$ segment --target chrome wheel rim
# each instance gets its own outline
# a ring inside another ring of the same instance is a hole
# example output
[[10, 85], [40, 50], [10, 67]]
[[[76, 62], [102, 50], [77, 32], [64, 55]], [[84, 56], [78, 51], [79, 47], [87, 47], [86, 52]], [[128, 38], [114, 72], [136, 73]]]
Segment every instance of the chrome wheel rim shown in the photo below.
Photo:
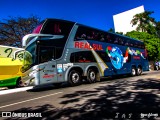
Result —
[[94, 81], [96, 76], [95, 74], [96, 73], [92, 71], [91, 73], [90, 71], [90, 78], [93, 82]]
[[75, 84], [76, 83], [79, 81], [79, 77], [80, 78], [78, 73], [73, 73], [72, 76], [72, 80]]
[[135, 69], [132, 69], [132, 75], [135, 75], [136, 73]]
[[138, 68], [138, 74], [141, 74], [141, 70], [142, 69]]

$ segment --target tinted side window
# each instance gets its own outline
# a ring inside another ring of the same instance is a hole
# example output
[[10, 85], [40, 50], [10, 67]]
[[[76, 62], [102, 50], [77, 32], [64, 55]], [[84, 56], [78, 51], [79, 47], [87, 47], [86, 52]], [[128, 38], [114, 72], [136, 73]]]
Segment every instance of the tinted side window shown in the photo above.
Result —
[[54, 59], [55, 55], [55, 47], [53, 46], [43, 46], [39, 45], [38, 50], [39, 57], [38, 62], [39, 63], [41, 63], [49, 61], [53, 59]]
[[75, 40], [90, 40], [103, 41], [101, 42], [105, 41], [105, 32], [92, 28], [83, 26], [79, 26], [75, 37]]
[[110, 62], [110, 59], [106, 52], [100, 51], [96, 51], [97, 53], [101, 58], [104, 62]]
[[55, 58], [53, 59], [58, 59], [62, 56], [63, 50], [63, 48], [61, 47], [56, 47], [55, 50]]
[[70, 62], [74, 62], [72, 63], [76, 62], [80, 63], [84, 62], [82, 63], [92, 62], [96, 62], [96, 61], [91, 51], [79, 51], [81, 52], [76, 52], [71, 54], [70, 58]]
[[59, 59], [61, 57], [63, 50], [63, 48], [58, 48], [54, 46], [39, 46], [38, 55], [39, 53], [39, 58], [38, 62], [41, 63], [45, 62], [50, 61], [53, 59]]
[[96, 34], [94, 29], [88, 28], [89, 27], [79, 26], [75, 37], [75, 40], [79, 40], [88, 39], [94, 39]]

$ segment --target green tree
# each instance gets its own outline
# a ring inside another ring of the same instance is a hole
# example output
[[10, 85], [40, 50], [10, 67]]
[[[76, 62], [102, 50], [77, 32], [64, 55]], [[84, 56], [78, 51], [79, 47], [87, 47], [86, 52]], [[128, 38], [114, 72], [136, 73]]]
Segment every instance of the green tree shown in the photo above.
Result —
[[123, 35], [123, 32], [115, 32], [118, 34]]
[[19, 17], [9, 17], [9, 19], [4, 19], [1, 21], [0, 22], [0, 44], [4, 45], [13, 46], [21, 47], [21, 41], [23, 36], [32, 32], [32, 31], [35, 27], [40, 21], [40, 18], [36, 16], [32, 16], [34, 15], [31, 16], [27, 18]]
[[151, 17], [151, 14], [155, 12], [152, 11], [145, 11], [145, 12], [138, 14], [135, 15], [132, 20], [131, 23], [133, 26], [136, 25], [137, 25], [137, 29], [136, 30], [138, 31], [132, 31], [127, 33], [126, 35], [133, 38], [144, 41], [145, 44], [148, 51], [148, 53], [150, 60], [160, 59], [160, 22], [156, 22], [154, 18]]
[[114, 33], [116, 31], [112, 28], [111, 28], [107, 31], [110, 32]]
[[154, 31], [155, 33], [155, 26], [154, 28], [156, 21], [155, 23], [155, 19], [151, 17], [151, 14], [155, 12], [152, 11], [145, 11], [145, 12], [137, 14], [134, 16], [133, 15], [133, 19], [131, 21], [132, 26], [137, 25], [137, 26], [136, 30], [139, 31], [143, 32], [147, 32], [151, 34], [153, 34]]
[[155, 60], [155, 58], [158, 59], [160, 59], [160, 45], [159, 47], [160, 38], [159, 38], [154, 35], [148, 34], [150, 33], [145, 32], [131, 31], [132, 32], [128, 32], [127, 31], [126, 36], [132, 37], [130, 38], [134, 38], [140, 40], [144, 42], [147, 50], [148, 52], [149, 60]]
[[156, 22], [156, 29], [157, 35], [160, 39], [160, 21]]

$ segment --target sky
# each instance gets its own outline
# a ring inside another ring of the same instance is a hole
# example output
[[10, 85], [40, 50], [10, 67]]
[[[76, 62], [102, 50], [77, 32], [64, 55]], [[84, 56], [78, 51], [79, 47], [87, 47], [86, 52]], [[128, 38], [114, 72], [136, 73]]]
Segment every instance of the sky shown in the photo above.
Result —
[[105, 30], [109, 30], [110, 28], [114, 28], [113, 17], [113, 15], [132, 9], [138, 7], [142, 5], [144, 5], [144, 9], [147, 11], [153, 11], [155, 12], [151, 15], [157, 20], [155, 21], [160, 21], [160, 0], [0, 0], [0, 21], [1, 21], [10, 17], [8, 16], [17, 17], [19, 16], [24, 17], [28, 17], [32, 15], [35, 15], [41, 18], [41, 20], [48, 18], [55, 18], [69, 20], [83, 24], [89, 26]]

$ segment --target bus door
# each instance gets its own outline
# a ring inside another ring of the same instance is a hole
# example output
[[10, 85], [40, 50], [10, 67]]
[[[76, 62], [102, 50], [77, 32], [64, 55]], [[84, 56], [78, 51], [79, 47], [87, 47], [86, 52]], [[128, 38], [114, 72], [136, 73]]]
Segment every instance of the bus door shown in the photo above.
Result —
[[40, 84], [52, 83], [57, 82], [57, 75], [55, 55], [55, 48], [56, 50], [55, 46], [47, 46], [39, 45], [38, 48], [38, 54], [39, 70], [40, 70], [39, 73], [39, 78], [40, 78], [39, 80]]
[[[64, 80], [64, 74], [65, 76], [64, 72], [66, 69], [67, 67], [68, 69], [68, 64], [64, 64], [66, 63], [62, 62], [62, 59], [60, 59], [62, 55], [63, 51], [63, 47], [55, 47], [55, 59], [57, 59], [56, 62], [56, 66], [55, 66], [57, 73], [57, 82], [60, 83], [58, 82], [63, 82]], [[65, 51], [65, 56], [69, 55], [68, 54], [68, 50]]]

